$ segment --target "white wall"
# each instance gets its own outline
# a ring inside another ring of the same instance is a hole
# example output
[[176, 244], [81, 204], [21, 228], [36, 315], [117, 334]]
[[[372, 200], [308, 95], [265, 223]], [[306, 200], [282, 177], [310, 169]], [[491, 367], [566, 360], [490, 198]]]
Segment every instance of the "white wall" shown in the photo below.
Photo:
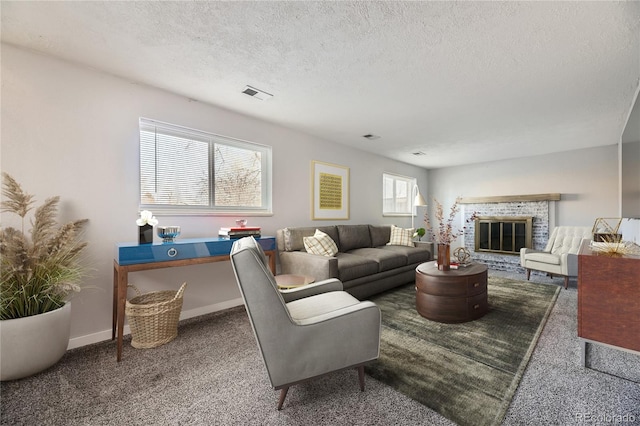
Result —
[[[350, 170], [350, 224], [362, 223], [410, 225], [410, 218], [383, 218], [381, 193], [382, 171], [416, 177], [424, 195], [427, 184], [426, 170], [349, 148], [163, 91], [123, 80], [116, 77], [2, 44], [1, 168], [18, 180], [26, 191], [35, 194], [39, 201], [54, 195], [61, 195], [61, 221], [87, 217], [90, 221], [85, 235], [89, 244], [86, 263], [93, 269], [85, 283], [86, 289], [74, 297], [72, 308], [71, 347], [111, 338], [112, 272], [115, 242], [137, 240], [138, 194], [138, 120], [141, 116], [273, 146], [273, 217], [248, 217], [250, 224], [262, 226], [264, 235], [274, 235], [276, 229], [288, 226], [326, 225], [339, 222], [310, 220], [310, 161], [317, 160], [347, 166]], [[229, 261], [210, 264], [130, 274], [130, 281], [145, 291], [176, 288], [184, 281], [188, 282], [183, 310], [187, 317], [239, 304], [239, 295]], [[215, 236], [219, 227], [233, 224], [234, 217], [214, 216], [186, 217], [159, 217], [161, 224], [182, 226], [182, 238]], [[12, 224], [6, 214], [2, 216], [3, 227]]]
[[638, 96], [639, 87], [636, 92], [636, 98], [633, 106], [631, 109], [620, 143], [621, 201], [621, 217], [635, 218], [636, 222], [640, 221], [640, 100]]
[[634, 142], [621, 143], [621, 216], [624, 217], [640, 219], [640, 141]]
[[[591, 226], [597, 217], [618, 217], [618, 166], [617, 141], [611, 141], [611, 145], [539, 156], [483, 163], [471, 165], [430, 170], [428, 191], [431, 197], [436, 197], [448, 209], [457, 196], [472, 197], [552, 193], [561, 193], [561, 200], [555, 203], [555, 212], [549, 212], [555, 216], [555, 225]], [[433, 215], [431, 205], [429, 214]]]

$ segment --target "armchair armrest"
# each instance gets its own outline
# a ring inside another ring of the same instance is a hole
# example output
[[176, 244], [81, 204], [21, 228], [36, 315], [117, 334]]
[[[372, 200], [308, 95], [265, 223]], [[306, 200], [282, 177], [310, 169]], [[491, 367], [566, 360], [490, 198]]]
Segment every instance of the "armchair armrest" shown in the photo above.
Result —
[[282, 274], [295, 274], [313, 276], [317, 282], [319, 281], [338, 277], [338, 262], [336, 257], [330, 257], [297, 251], [279, 253]]
[[573, 277], [578, 275], [578, 255], [573, 253], [565, 253], [561, 255], [561, 261], [562, 275], [569, 276]]
[[370, 301], [363, 301], [358, 304], [349, 306], [344, 308], [322, 314], [317, 316], [296, 321], [297, 325], [305, 326], [318, 325], [324, 323], [327, 327], [332, 321], [350, 318], [352, 318], [351, 321], [358, 321], [355, 319], [361, 316], [370, 318], [367, 320], [362, 321], [371, 323], [378, 324], [378, 330], [380, 329], [381, 319], [381, 312], [378, 306]]
[[285, 303], [307, 297], [331, 291], [342, 291], [343, 287], [342, 282], [337, 279], [334, 278], [317, 282], [301, 287], [294, 288], [292, 289], [280, 290]]
[[521, 248], [520, 251], [521, 255], [527, 254], [529, 253], [540, 252], [540, 250], [537, 250], [529, 248]]
[[536, 253], [541, 253], [545, 251], [543, 251], [530, 248], [521, 248], [520, 251], [521, 266], [524, 266], [525, 264], [525, 257], [527, 254]]

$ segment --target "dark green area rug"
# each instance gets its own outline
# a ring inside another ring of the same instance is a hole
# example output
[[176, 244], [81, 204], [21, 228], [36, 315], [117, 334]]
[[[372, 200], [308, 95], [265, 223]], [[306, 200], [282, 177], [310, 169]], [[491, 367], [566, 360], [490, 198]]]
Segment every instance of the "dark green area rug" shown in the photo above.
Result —
[[371, 299], [382, 310], [382, 325], [380, 359], [365, 369], [368, 374], [461, 425], [495, 425], [500, 424], [515, 392], [541, 332], [561, 288], [557, 286], [530, 283], [503, 278], [490, 277], [488, 287], [489, 312], [479, 320], [460, 324], [444, 324], [428, 320], [420, 316], [415, 309], [415, 289], [413, 284], [384, 293]]

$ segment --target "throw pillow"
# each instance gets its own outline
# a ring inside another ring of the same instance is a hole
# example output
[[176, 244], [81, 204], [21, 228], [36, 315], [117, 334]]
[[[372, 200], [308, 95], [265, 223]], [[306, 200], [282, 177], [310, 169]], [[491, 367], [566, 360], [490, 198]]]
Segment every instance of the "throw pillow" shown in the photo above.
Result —
[[397, 227], [392, 224], [389, 243], [386, 245], [392, 245], [409, 246], [413, 247], [414, 245], [413, 239], [414, 229], [405, 229]]
[[316, 229], [314, 236], [310, 237], [304, 237], [303, 240], [306, 251], [309, 253], [331, 257], [338, 253], [338, 249], [333, 239], [328, 235], [320, 230]]

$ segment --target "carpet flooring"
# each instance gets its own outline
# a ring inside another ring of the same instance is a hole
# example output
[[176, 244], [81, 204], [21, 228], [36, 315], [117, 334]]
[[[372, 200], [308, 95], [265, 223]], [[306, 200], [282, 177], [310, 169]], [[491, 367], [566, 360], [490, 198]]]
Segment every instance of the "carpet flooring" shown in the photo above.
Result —
[[[0, 383], [0, 424], [13, 426], [26, 425], [258, 425], [263, 426], [354, 425], [451, 426], [456, 424], [440, 414], [377, 380], [367, 376], [365, 392], [359, 392], [357, 373], [351, 370], [339, 372], [291, 388], [282, 411], [275, 410], [278, 393], [271, 388], [245, 310], [240, 307], [181, 321], [178, 338], [168, 344], [152, 349], [134, 349], [126, 337], [122, 363], [116, 363], [115, 342], [107, 341], [68, 351], [59, 363], [46, 371], [25, 379]], [[622, 416], [635, 420], [620, 424], [640, 424], [640, 355], [595, 345], [589, 356], [590, 369], [580, 365], [580, 346], [577, 337], [577, 290], [573, 280], [568, 290], [562, 289], [503, 421], [503, 426], [594, 425], [615, 423], [607, 419]], [[552, 279], [533, 273], [530, 281], [562, 286], [562, 279]], [[523, 275], [490, 270], [488, 275], [522, 279]], [[110, 317], [103, 320], [110, 325]]]
[[415, 309], [415, 290], [412, 284], [371, 298], [382, 309], [381, 355], [379, 361], [365, 369], [370, 375], [461, 425], [498, 425], [504, 416], [559, 291], [557, 286], [535, 284], [503, 278], [491, 277], [488, 284], [489, 312], [479, 320], [458, 324], [445, 324], [428, 320], [420, 316]]

